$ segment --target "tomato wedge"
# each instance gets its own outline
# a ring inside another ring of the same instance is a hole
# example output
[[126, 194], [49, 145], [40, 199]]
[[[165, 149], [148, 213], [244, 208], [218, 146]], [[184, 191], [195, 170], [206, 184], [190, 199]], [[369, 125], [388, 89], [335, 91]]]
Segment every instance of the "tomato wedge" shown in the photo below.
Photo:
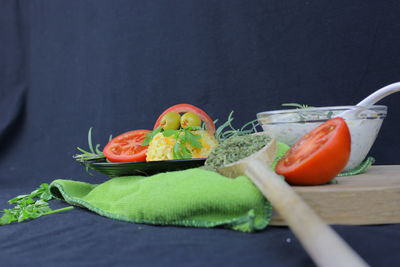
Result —
[[337, 175], [346, 165], [350, 155], [351, 138], [347, 124], [343, 118], [338, 117], [329, 120], [317, 127], [297, 141], [277, 164], [275, 169], [277, 173], [284, 176], [288, 183], [296, 185], [318, 185], [327, 183]]
[[146, 154], [148, 146], [143, 146], [141, 145], [145, 137], [145, 134], [151, 132], [148, 130], [132, 130], [134, 131], [129, 131], [118, 136], [109, 141], [109, 143], [103, 148], [103, 153], [108, 160], [112, 162], [141, 162], [146, 161]]
[[154, 126], [154, 130], [155, 129], [160, 126], [160, 122], [162, 118], [166, 113], [171, 112], [184, 113], [188, 112], [192, 112], [198, 115], [205, 124], [207, 131], [212, 135], [214, 135], [216, 128], [214, 123], [210, 116], [204, 111], [201, 109], [193, 105], [189, 104], [178, 104], [173, 106], [172, 106], [167, 109], [163, 112], [161, 114], [158, 118]]

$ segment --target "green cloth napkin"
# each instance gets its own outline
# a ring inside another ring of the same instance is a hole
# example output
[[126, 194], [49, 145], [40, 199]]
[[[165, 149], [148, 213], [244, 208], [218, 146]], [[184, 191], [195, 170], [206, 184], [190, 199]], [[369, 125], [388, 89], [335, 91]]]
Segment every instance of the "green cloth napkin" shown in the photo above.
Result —
[[268, 224], [271, 217], [272, 207], [259, 191], [247, 177], [241, 176], [234, 179], [227, 178], [217, 173], [198, 168], [188, 170], [162, 173], [148, 177], [132, 176], [114, 178], [98, 185], [69, 180], [56, 180], [51, 183], [50, 190], [53, 196], [64, 200], [72, 205], [84, 207], [103, 216], [123, 221], [161, 225], [174, 225], [194, 227], [212, 227], [219, 226], [245, 232], [251, 232], [265, 228]]
[[[270, 204], [247, 177], [241, 176], [235, 179], [227, 178], [217, 173], [200, 168], [163, 173], [148, 177], [138, 176], [130, 176], [113, 178], [101, 184], [97, 185], [76, 181], [59, 179], [52, 182], [50, 186], [50, 191], [54, 197], [64, 200], [72, 205], [83, 207], [103, 216], [119, 220], [137, 223], [143, 223], [159, 225], [173, 225], [193, 227], [214, 227], [219, 226], [245, 232], [251, 232], [263, 229], [267, 226], [271, 218], [272, 208]], [[364, 171], [373, 163], [373, 158], [368, 158], [364, 163], [351, 172], [341, 175], [353, 175]], [[278, 143], [277, 156], [272, 168], [290, 147], [282, 143]]]

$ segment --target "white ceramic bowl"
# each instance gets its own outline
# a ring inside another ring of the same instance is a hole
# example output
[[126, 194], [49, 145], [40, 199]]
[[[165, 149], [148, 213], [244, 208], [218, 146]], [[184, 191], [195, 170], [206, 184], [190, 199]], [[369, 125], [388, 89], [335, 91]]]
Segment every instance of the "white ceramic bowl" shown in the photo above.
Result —
[[292, 145], [301, 137], [323, 122], [346, 111], [353, 110], [355, 116], [350, 119], [346, 119], [351, 135], [351, 152], [349, 161], [343, 171], [351, 170], [358, 166], [365, 158], [370, 150], [377, 136], [384, 118], [386, 117], [387, 111], [387, 107], [382, 105], [375, 105], [368, 108], [353, 106], [342, 106], [326, 107], [293, 109], [277, 110], [257, 113], [258, 120], [265, 132], [267, 132], [277, 140], [287, 144]]

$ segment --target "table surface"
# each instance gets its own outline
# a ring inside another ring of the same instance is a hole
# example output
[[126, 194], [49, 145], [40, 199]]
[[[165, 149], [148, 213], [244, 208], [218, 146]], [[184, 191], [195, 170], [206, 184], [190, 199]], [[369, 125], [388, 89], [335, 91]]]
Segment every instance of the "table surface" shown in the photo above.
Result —
[[[318, 215], [326, 222], [332, 224], [357, 225], [371, 225], [391, 223], [400, 223], [400, 165], [386, 165], [384, 166], [372, 166], [367, 172], [357, 175], [351, 176], [337, 177], [336, 182], [324, 185], [314, 186], [293, 186], [293, 188]], [[275, 211], [270, 225], [286, 225], [285, 221], [281, 217]]]
[[[42, 217], [32, 221], [0, 227], [0, 258], [10, 266], [128, 266], [178, 266], [182, 265], [197, 266], [313, 266], [312, 262], [299, 243], [287, 227], [268, 226], [265, 230], [255, 233], [243, 233], [221, 228], [212, 229], [146, 225], [123, 222], [105, 218], [80, 208], [74, 210]], [[391, 225], [353, 226], [333, 225], [334, 229], [372, 266], [395, 266], [400, 264], [400, 223]], [[1, 208], [7, 206], [6, 201], [14, 196], [32, 191], [31, 187], [0, 187], [0, 198]], [[66, 206], [61, 201], [55, 200], [51, 202], [53, 208]]]

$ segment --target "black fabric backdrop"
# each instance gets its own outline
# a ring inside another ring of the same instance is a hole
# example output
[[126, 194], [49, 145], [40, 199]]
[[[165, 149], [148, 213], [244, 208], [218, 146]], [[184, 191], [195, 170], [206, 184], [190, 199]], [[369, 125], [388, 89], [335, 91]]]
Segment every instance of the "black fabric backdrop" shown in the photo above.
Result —
[[[234, 109], [236, 127], [254, 118], [257, 112], [281, 108], [281, 103], [294, 102], [318, 106], [355, 104], [370, 93], [387, 84], [400, 80], [400, 5], [398, 1], [278, 1], [274, 0], [252, 1], [239, 0], [223, 1], [122, 1], [0, 0], [0, 201], [2, 209], [7, 207], [6, 201], [16, 195], [29, 192], [41, 183], [58, 178], [68, 178], [96, 183], [104, 182], [107, 177], [97, 174], [93, 177], [86, 174], [83, 167], [72, 159], [77, 146], [87, 147], [86, 135], [89, 127], [94, 126], [94, 142], [104, 145], [110, 136], [137, 128], [151, 128], [158, 114], [171, 105], [178, 103], [190, 103], [205, 109], [213, 118], [226, 119], [230, 111]], [[137, 225], [110, 220], [80, 209], [45, 217], [34, 221], [0, 228], [0, 259], [12, 266], [34, 265], [41, 266], [107, 266], [111, 265], [170, 266], [184, 265], [231, 266], [310, 266], [311, 261], [288, 229], [273, 227], [256, 234], [244, 234], [222, 229], [199, 229]], [[361, 227], [335, 226], [336, 230], [373, 266], [399, 265], [400, 225]], [[400, 114], [399, 95], [394, 95], [379, 102], [389, 106], [389, 111], [378, 138], [370, 153], [381, 164], [400, 164], [398, 135]], [[55, 200], [54, 206], [64, 206]]]

